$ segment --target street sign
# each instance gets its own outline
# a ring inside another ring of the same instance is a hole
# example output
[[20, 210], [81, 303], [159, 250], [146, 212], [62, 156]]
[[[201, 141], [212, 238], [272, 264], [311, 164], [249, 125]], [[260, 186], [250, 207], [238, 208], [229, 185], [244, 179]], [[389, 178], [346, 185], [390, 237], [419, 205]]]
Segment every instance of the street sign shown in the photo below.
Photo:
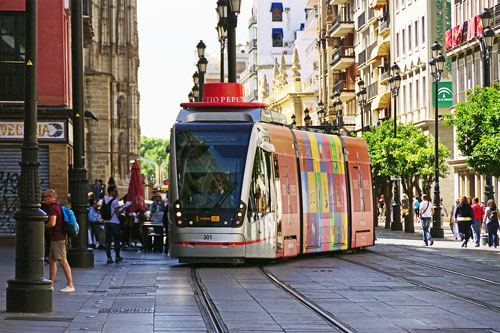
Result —
[[[438, 85], [438, 106], [441, 107], [450, 107], [453, 105], [453, 101], [452, 82], [448, 82], [444, 81], [446, 82], [439, 82]], [[433, 105], [435, 108], [435, 86], [434, 84], [432, 85], [433, 89]]]
[[401, 181], [401, 177], [397, 177], [391, 176], [390, 179], [392, 181]]

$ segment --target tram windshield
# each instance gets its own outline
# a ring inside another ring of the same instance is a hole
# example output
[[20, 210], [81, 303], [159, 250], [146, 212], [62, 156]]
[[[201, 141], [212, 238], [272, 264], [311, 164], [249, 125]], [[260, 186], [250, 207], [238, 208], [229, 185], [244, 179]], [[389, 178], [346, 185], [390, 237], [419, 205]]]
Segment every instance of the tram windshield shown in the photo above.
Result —
[[253, 124], [178, 124], [176, 128], [176, 151], [178, 187], [180, 204], [184, 208], [207, 210], [224, 209], [233, 209], [237, 207], [241, 194], [242, 182], [248, 148], [249, 138]]

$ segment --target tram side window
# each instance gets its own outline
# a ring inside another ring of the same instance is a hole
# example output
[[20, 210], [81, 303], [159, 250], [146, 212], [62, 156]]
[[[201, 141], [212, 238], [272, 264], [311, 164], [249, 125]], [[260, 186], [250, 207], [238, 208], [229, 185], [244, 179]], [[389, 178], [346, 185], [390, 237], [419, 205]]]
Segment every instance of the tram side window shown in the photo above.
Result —
[[257, 149], [253, 167], [252, 182], [250, 187], [249, 206], [249, 217], [251, 222], [259, 219], [264, 215], [271, 211], [270, 177], [271, 164], [270, 159], [270, 154], [265, 152], [261, 149]]

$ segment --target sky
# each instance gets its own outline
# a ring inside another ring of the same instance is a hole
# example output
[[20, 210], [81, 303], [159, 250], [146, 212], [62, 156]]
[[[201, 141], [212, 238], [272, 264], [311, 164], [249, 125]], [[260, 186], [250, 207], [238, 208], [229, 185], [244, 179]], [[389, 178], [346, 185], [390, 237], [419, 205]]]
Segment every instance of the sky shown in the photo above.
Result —
[[[216, 29], [217, 21], [216, 6], [217, 0], [185, 0], [181, 1], [161, 0], [138, 0], [139, 55], [140, 59], [139, 76], [141, 135], [153, 138], [169, 138], [170, 130], [174, 123], [182, 102], [188, 102], [188, 95], [193, 85], [192, 76], [196, 70], [195, 64], [197, 61], [196, 46], [201, 39], [207, 45], [206, 56], [219, 54], [219, 43]], [[242, 9], [238, 21], [237, 42], [246, 43], [248, 36], [248, 20], [251, 14], [251, 6], [252, 0], [242, 0]]]

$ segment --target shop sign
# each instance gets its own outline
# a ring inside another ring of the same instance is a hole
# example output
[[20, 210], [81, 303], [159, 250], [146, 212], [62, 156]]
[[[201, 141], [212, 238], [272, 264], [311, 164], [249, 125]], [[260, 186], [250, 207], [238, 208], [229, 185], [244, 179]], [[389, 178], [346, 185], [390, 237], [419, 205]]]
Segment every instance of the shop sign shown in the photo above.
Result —
[[[66, 123], [62, 121], [55, 121], [53, 122], [38, 122], [37, 131], [37, 138], [42, 141], [66, 141]], [[24, 135], [24, 123], [20, 121], [0, 121], [0, 140], [4, 141], [13, 140], [18, 140], [23, 139]]]
[[[447, 82], [443, 81], [445, 82], [439, 82], [438, 85], [438, 106], [441, 107], [450, 107], [454, 104], [453, 103], [452, 82]], [[435, 108], [435, 84], [433, 84], [433, 105]]]

